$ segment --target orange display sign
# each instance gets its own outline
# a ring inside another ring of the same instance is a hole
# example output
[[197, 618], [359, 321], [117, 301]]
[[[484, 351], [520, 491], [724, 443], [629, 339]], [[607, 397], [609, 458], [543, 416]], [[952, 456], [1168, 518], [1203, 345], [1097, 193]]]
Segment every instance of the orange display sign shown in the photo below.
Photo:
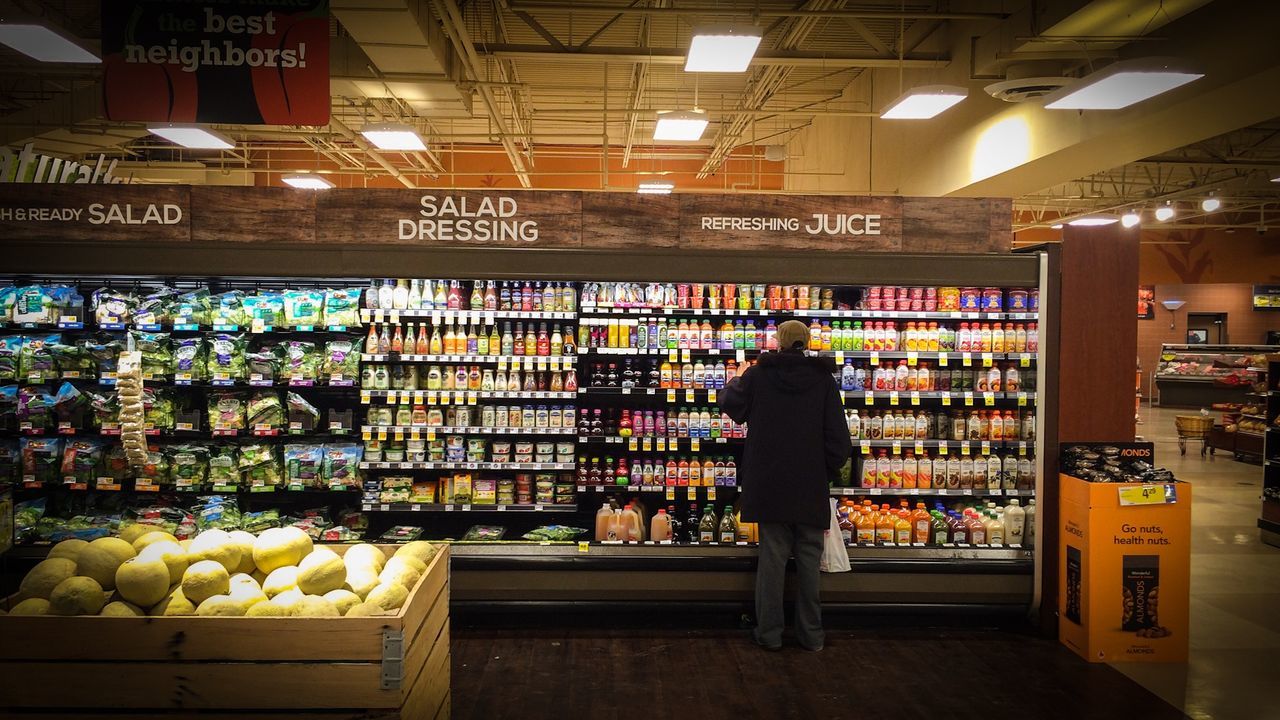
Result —
[[1061, 475], [1059, 640], [1089, 662], [1157, 661], [1162, 662], [1185, 662], [1188, 653], [1191, 484], [1181, 483], [1092, 483], [1067, 475]]

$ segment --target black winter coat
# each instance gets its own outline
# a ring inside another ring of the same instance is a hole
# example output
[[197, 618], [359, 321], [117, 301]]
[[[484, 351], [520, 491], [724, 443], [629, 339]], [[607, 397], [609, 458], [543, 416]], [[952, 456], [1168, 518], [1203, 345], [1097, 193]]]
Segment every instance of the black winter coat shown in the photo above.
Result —
[[829, 526], [829, 482], [838, 479], [840, 469], [851, 454], [852, 446], [844, 415], [841, 397], [832, 375], [835, 368], [831, 361], [808, 357], [796, 352], [761, 354], [757, 365], [729, 383], [720, 396], [720, 408], [734, 420], [749, 423], [743, 461], [737, 472], [742, 486], [741, 515], [743, 521], [800, 524], [825, 528]]

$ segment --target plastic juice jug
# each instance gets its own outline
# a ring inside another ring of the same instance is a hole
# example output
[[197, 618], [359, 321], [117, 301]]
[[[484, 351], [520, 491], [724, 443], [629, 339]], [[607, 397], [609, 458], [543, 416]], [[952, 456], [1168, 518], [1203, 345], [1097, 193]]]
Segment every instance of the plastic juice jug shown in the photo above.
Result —
[[965, 544], [969, 543], [968, 527], [966, 522], [954, 511], [949, 515], [948, 522], [951, 532], [951, 542], [958, 544]]
[[718, 527], [718, 523], [716, 513], [713, 506], [708, 505], [705, 512], [698, 525], [698, 542], [703, 543], [711, 543], [716, 541], [716, 535]]
[[915, 543], [926, 544], [930, 541], [932, 519], [927, 511], [923, 502], [917, 502], [915, 508], [910, 514], [911, 530], [911, 542]]
[[638, 542], [644, 540], [644, 532], [640, 515], [634, 508], [632, 504], [627, 504], [625, 508], [621, 513], [624, 535], [619, 538], [630, 542]]
[[889, 512], [883, 512], [876, 521], [875, 528], [875, 540], [877, 544], [888, 543], [895, 543], [896, 523], [897, 518]]
[[908, 451], [902, 461], [902, 473], [901, 475], [903, 488], [918, 488], [918, 463], [913, 451]]
[[876, 461], [876, 470], [877, 474], [876, 487], [885, 488], [893, 487], [891, 483], [892, 479], [891, 462], [885, 450], [881, 450]]
[[732, 544], [736, 541], [737, 533], [737, 528], [733, 511], [731, 506], [726, 507], [719, 525], [718, 541], [722, 544]]
[[988, 544], [998, 547], [1005, 545], [1005, 527], [1003, 521], [999, 515], [993, 511], [988, 511], [986, 524], [987, 530], [987, 538]]
[[913, 524], [909, 518], [909, 514], [905, 511], [898, 511], [895, 515], [895, 527], [894, 542], [899, 545], [909, 545], [912, 540], [912, 532]]
[[625, 520], [621, 509], [614, 508], [607, 523], [606, 540], [616, 541], [625, 540], [627, 532], [626, 520]]
[[863, 507], [859, 511], [854, 521], [854, 531], [857, 543], [862, 543], [871, 544], [875, 542], [875, 525], [867, 508]]
[[902, 456], [894, 455], [889, 460], [890, 465], [889, 488], [903, 488], [903, 472], [904, 462]]
[[650, 539], [656, 542], [666, 542], [673, 540], [673, 531], [672, 520], [665, 509], [659, 509], [657, 513], [651, 520]]
[[822, 327], [817, 319], [813, 319], [810, 324], [809, 329], [809, 337], [808, 350], [818, 351], [822, 349]]
[[610, 527], [615, 510], [610, 503], [604, 503], [595, 515], [595, 529], [594, 540], [599, 541], [608, 540]]
[[934, 545], [940, 545], [950, 542], [950, 527], [941, 511], [936, 510], [930, 513], [930, 543]]
[[1002, 516], [1005, 526], [1006, 536], [1010, 545], [1023, 545], [1025, 529], [1025, 510], [1021, 507], [1019, 499], [1010, 499], [1009, 505], [1005, 509]]
[[966, 510], [965, 515], [970, 541], [974, 544], [987, 544], [987, 537], [986, 526], [980, 519], [975, 511], [970, 510]]

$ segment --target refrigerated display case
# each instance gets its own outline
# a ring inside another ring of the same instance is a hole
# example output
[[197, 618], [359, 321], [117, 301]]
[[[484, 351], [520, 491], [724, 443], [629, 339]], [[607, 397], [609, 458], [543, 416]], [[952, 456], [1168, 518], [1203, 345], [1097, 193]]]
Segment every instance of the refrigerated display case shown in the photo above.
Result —
[[1265, 381], [1252, 396], [1262, 411], [1260, 418], [1264, 437], [1263, 462], [1263, 502], [1258, 524], [1262, 541], [1280, 548], [1280, 354], [1267, 355]]
[[[454, 263], [468, 281], [448, 278], [449, 262], [422, 264], [421, 282], [362, 277], [29, 276], [8, 278], [15, 287], [67, 285], [84, 301], [78, 313], [53, 303], [46, 317], [6, 325], [4, 338], [59, 334], [57, 345], [168, 343], [146, 385], [172, 400], [172, 418], [151, 430], [167, 477], [92, 470], [27, 478], [17, 446], [24, 440], [110, 440], [111, 424], [91, 413], [43, 427], [6, 427], [19, 501], [43, 500], [45, 516], [107, 517], [127, 506], [154, 512], [235, 496], [241, 511], [310, 519], [321, 539], [375, 538], [418, 526], [429, 539], [502, 536], [503, 540], [458, 541], [453, 550], [454, 600], [461, 602], [615, 602], [639, 600], [740, 601], [749, 596], [755, 553], [749, 527], [722, 542], [693, 541], [686, 533], [670, 544], [592, 538], [601, 503], [631, 499], [651, 514], [661, 506], [687, 525], [711, 504], [719, 518], [740, 492], [732, 473], [747, 429], [720, 420], [715, 404], [724, 380], [767, 348], [755, 346], [774, 322], [797, 317], [815, 328], [817, 350], [838, 365], [855, 448], [847, 479], [831, 491], [843, 506], [922, 504], [984, 512], [990, 504], [1034, 504], [1043, 478], [1043, 419], [1036, 411], [1049, 343], [1028, 344], [1039, 318], [1045, 256], [833, 256], [821, 271], [769, 280], [765, 264], [725, 254], [723, 263], [752, 283], [722, 283], [715, 263], [680, 268], [657, 256], [620, 271], [605, 252], [563, 258], [555, 274], [504, 259], [486, 271], [472, 260]], [[1033, 602], [1038, 561], [1033, 521], [1023, 544], [850, 541], [854, 574], [823, 577], [829, 600], [862, 604], [986, 606], [1021, 611]], [[166, 314], [119, 317], [95, 313], [94, 293], [102, 287], [141, 299], [187, 294], [264, 298], [304, 292], [303, 302], [359, 292], [359, 312], [338, 323], [275, 315]], [[14, 391], [42, 384], [52, 398], [64, 384], [84, 394], [109, 395], [109, 371], [64, 369], [54, 361], [47, 376], [0, 379]], [[236, 464], [225, 482], [193, 481], [171, 468], [191, 466], [192, 447], [204, 468], [236, 447]], [[926, 459], [949, 480], [903, 488], [898, 463]], [[217, 422], [237, 399], [280, 408], [265, 422]], [[333, 342], [359, 358], [358, 371], [322, 373], [327, 348]], [[162, 365], [194, 344], [206, 348], [204, 374]], [[582, 527], [587, 535], [567, 541], [554, 532], [528, 541], [520, 537], [542, 526]], [[229, 347], [244, 355], [225, 373], [207, 365]], [[329, 463], [349, 464], [356, 446], [360, 462], [335, 483], [327, 478]], [[868, 464], [884, 460], [889, 473], [864, 488]], [[282, 359], [273, 365], [261, 354], [282, 345]], [[680, 465], [697, 459], [703, 473], [686, 475]], [[989, 337], [1009, 330], [1005, 346]]]
[[1160, 406], [1217, 409], [1235, 409], [1213, 406], [1245, 402], [1249, 391], [1258, 380], [1258, 370], [1266, 353], [1274, 349], [1266, 346], [1220, 345], [1185, 345], [1163, 344], [1155, 378]]

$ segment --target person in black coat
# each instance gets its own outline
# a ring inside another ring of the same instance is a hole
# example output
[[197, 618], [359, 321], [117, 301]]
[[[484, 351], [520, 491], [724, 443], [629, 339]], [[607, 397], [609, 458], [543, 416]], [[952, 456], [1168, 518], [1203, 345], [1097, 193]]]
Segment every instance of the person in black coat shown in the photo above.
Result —
[[794, 555], [797, 565], [796, 638], [802, 648], [813, 651], [822, 649], [824, 639], [819, 598], [819, 564], [830, 519], [829, 482], [834, 481], [853, 450], [831, 361], [804, 355], [810, 332], [802, 322], [786, 321], [777, 330], [779, 352], [762, 354], [754, 366], [727, 384], [720, 398], [720, 408], [735, 421], [749, 426], [739, 477], [742, 490], [740, 509], [742, 521], [759, 523], [760, 544], [756, 588], [756, 642], [769, 650], [781, 649], [783, 626], [783, 593], [787, 558]]

